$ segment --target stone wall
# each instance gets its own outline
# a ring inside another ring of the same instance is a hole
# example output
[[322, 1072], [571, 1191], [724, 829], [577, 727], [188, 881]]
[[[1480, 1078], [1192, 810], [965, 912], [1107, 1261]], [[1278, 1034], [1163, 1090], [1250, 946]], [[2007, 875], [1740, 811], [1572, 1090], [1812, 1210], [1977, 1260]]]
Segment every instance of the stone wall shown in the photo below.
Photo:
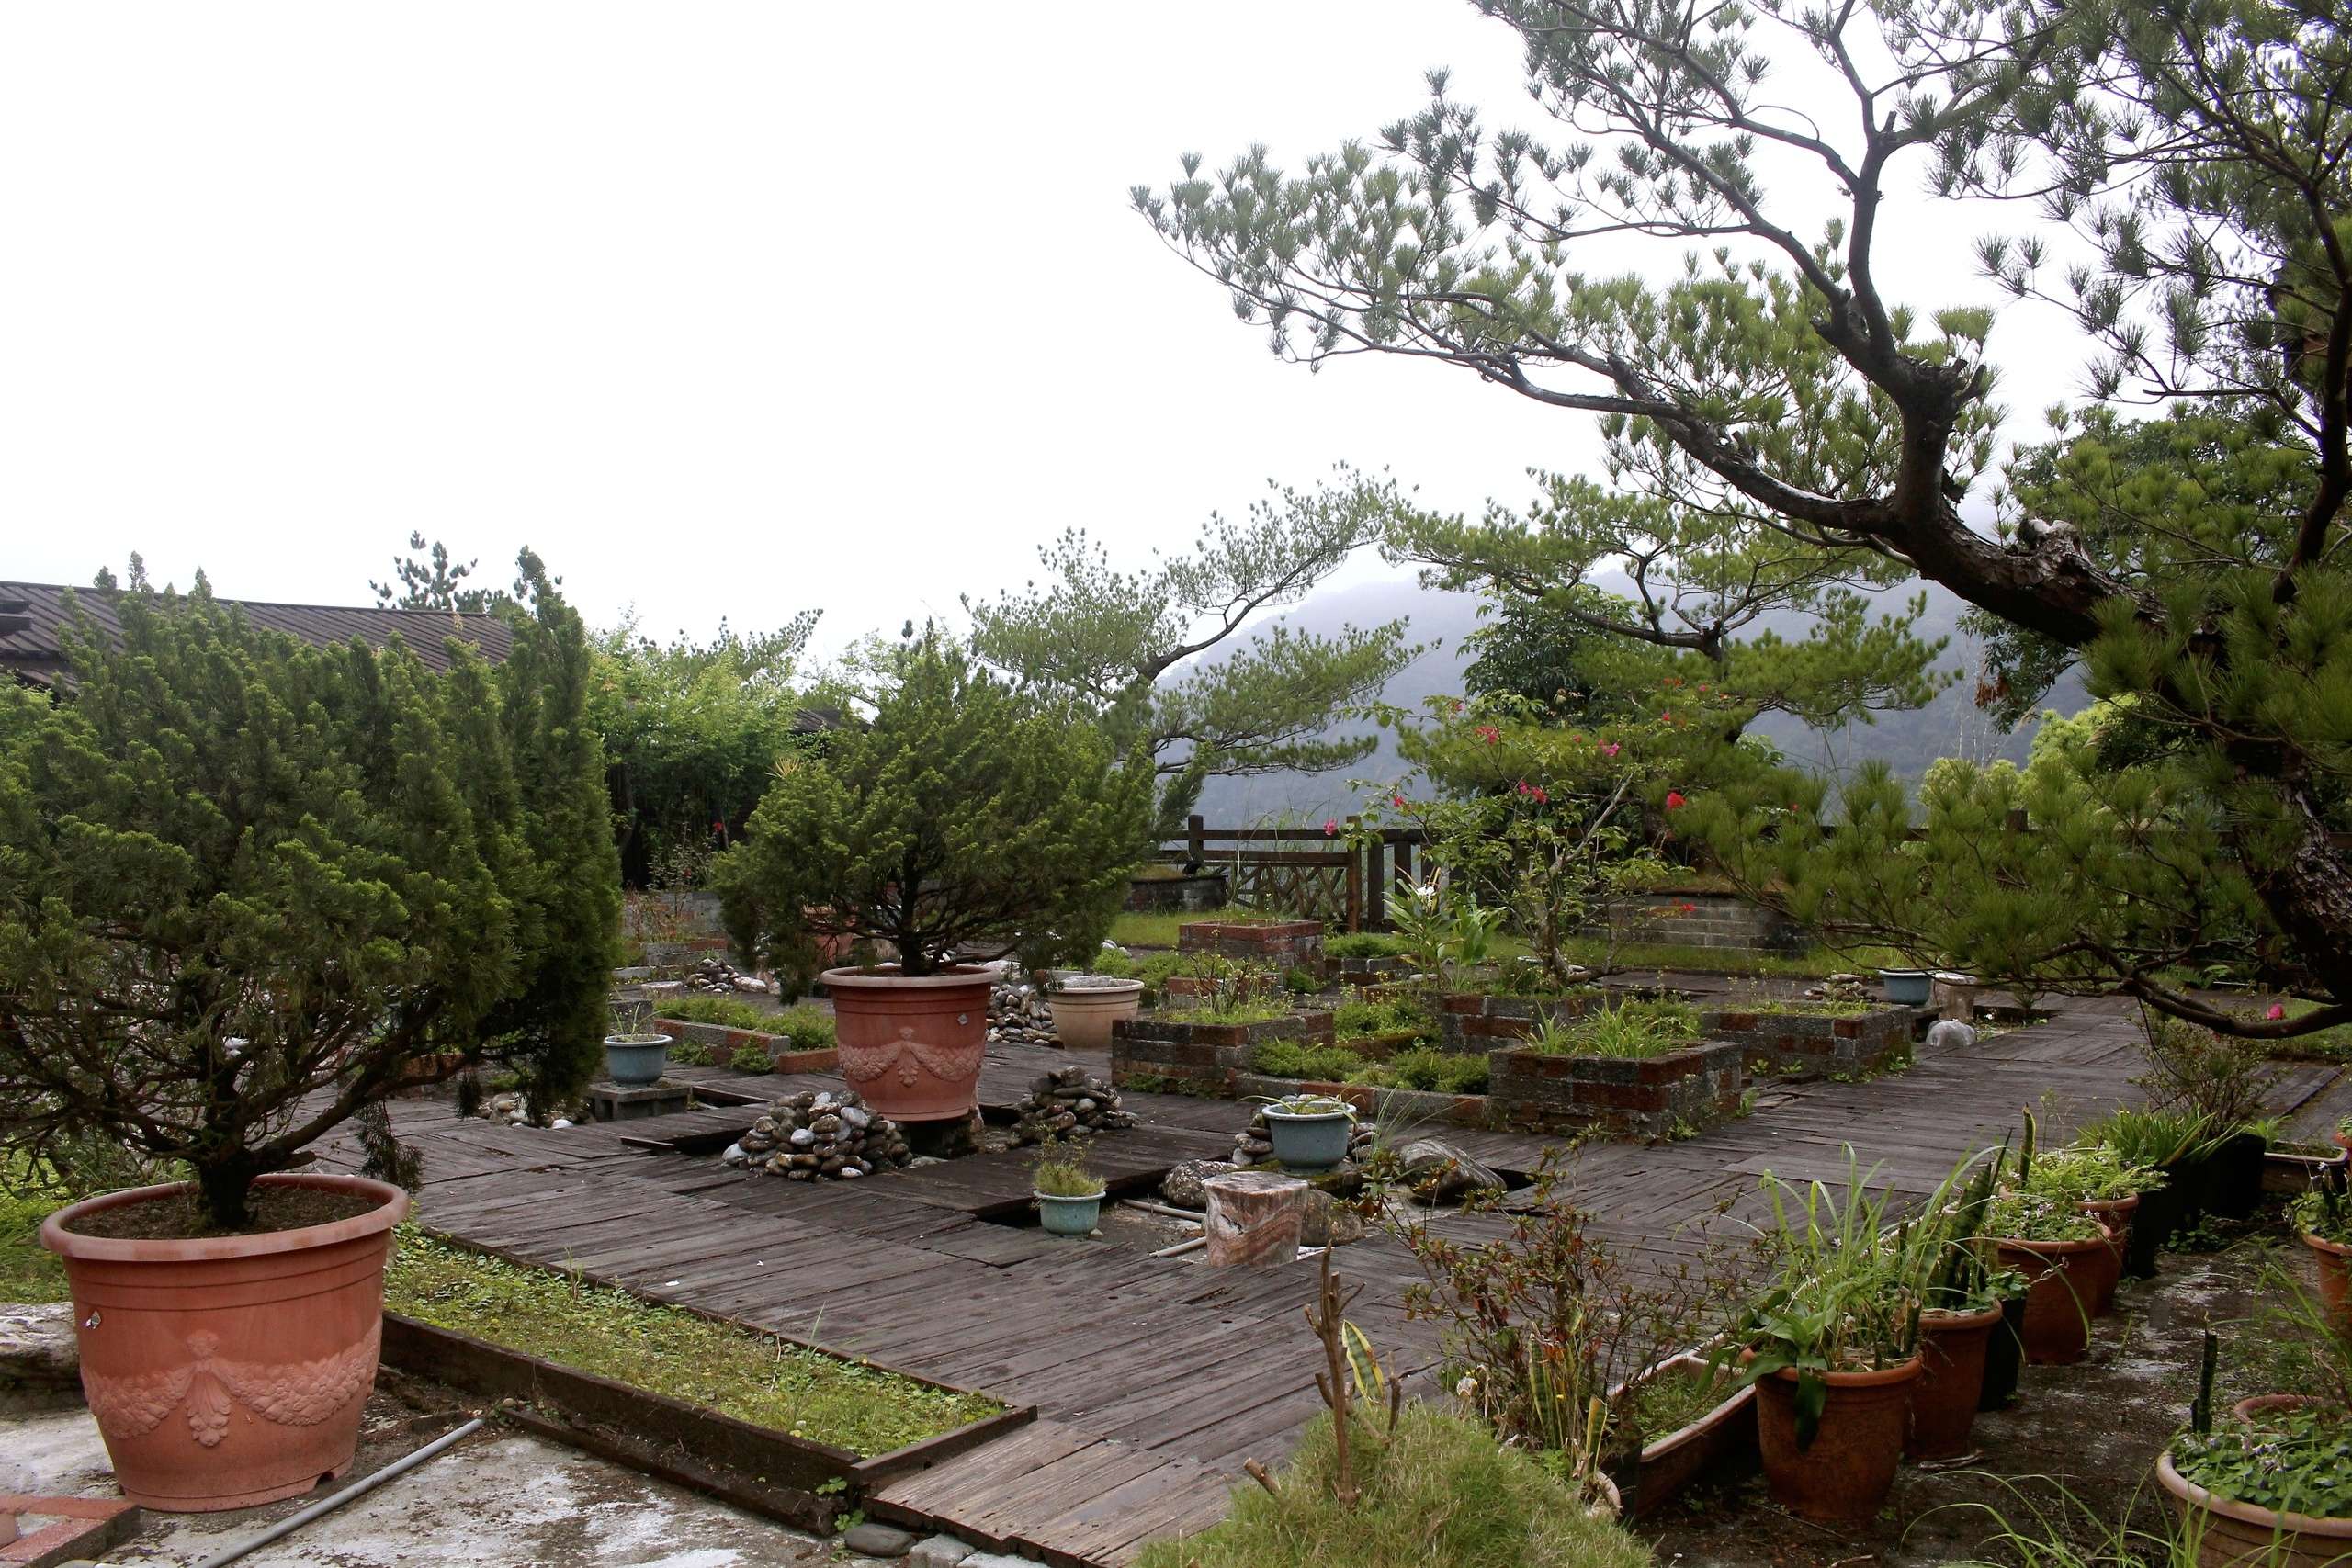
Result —
[[1750, 1071], [1815, 1072], [1853, 1077], [1899, 1059], [1909, 1048], [1918, 1010], [1904, 1006], [1883, 1006], [1862, 1014], [1841, 1016], [1815, 1013], [1726, 1010], [1701, 1014], [1702, 1030], [1711, 1038], [1737, 1044]]
[[1228, 881], [1222, 872], [1192, 875], [1131, 878], [1123, 908], [1130, 912], [1175, 911], [1208, 911], [1225, 908], [1229, 902]]
[[[1779, 914], [1730, 894], [1663, 892], [1626, 895], [1609, 903], [1609, 925], [1627, 940], [1717, 950], [1771, 953], [1802, 953], [1811, 945], [1810, 931]], [[1604, 934], [1598, 926], [1587, 928], [1587, 934]]]
[[1729, 1042], [1711, 1042], [1648, 1058], [1555, 1055], [1523, 1049], [1497, 1049], [1489, 1052], [1489, 1111], [1495, 1126], [1513, 1131], [1555, 1134], [1596, 1125], [1640, 1136], [1668, 1136], [1705, 1127], [1737, 1113], [1747, 1084], [1740, 1048]]
[[[1237, 1078], [1253, 1069], [1257, 1046], [1269, 1041], [1284, 1040], [1317, 1045], [1333, 1044], [1336, 1036], [1332, 1013], [1322, 1011], [1292, 1014], [1284, 1018], [1245, 1024], [1187, 1022], [1180, 1017], [1148, 1014], [1114, 1021], [1112, 1046], [1113, 1082], [1120, 1088], [1192, 1093], [1218, 1098], [1235, 1098]], [[1137, 1083], [1138, 1078], [1159, 1081]]]

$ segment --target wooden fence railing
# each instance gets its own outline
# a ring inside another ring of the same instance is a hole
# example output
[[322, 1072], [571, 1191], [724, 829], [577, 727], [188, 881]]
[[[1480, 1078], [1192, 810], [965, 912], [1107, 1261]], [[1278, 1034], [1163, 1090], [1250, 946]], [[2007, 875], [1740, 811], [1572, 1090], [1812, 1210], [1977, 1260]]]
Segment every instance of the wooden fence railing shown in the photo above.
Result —
[[[1189, 818], [1184, 838], [1162, 843], [1156, 858], [1163, 863], [1222, 873], [1227, 877], [1229, 901], [1237, 907], [1323, 919], [1337, 931], [1385, 929], [1389, 888], [1413, 879], [1416, 847], [1425, 842], [1419, 829], [1384, 829], [1376, 840], [1362, 844], [1318, 828], [1211, 829], [1198, 815]], [[1359, 819], [1349, 818], [1344, 833], [1354, 834]]]

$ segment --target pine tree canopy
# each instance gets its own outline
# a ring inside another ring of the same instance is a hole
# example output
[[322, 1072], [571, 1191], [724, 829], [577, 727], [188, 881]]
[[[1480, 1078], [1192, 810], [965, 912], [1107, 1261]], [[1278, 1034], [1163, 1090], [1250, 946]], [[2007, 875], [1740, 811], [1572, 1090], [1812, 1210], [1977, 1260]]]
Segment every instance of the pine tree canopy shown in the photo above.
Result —
[[[2352, 51], [2342, 9], [2246, 0], [1884, 0], [1829, 9], [1660, 5], [1657, 0], [1476, 0], [1519, 36], [1543, 133], [1496, 127], [1433, 73], [1425, 107], [1287, 173], [1261, 148], [1135, 197], [1141, 212], [1291, 358], [1387, 352], [1459, 368], [1544, 406], [1600, 419], [1608, 486], [1565, 487], [1558, 517], [1484, 528], [1408, 517], [1396, 547], [1466, 581], [1507, 583], [1564, 614], [1591, 609], [1589, 566], [1668, 540], [1657, 581], [1698, 592], [1699, 615], [1658, 618], [1635, 603], [1609, 635], [1696, 651], [1747, 592], [1721, 569], [1743, 562], [1782, 604], [1918, 575], [1951, 589], [1997, 634], [1987, 701], [2018, 711], [2070, 663], [2111, 706], [2096, 743], [2050, 748], [2025, 777], [1946, 772], [1923, 791], [1929, 849], [1894, 834], [1900, 792], [1849, 790], [1838, 853], [1767, 863], [1806, 846], [1804, 781], [1781, 778], [1715, 802], [1714, 842], [1766, 897], [1787, 896], [1781, 874], [1844, 863], [1847, 884], [1795, 901], [2002, 979], [2123, 989], [2174, 1013], [2245, 1033], [2292, 1034], [2352, 1020], [2352, 866], [2340, 848], [2352, 701], [2352, 592], [2345, 549], [2352, 345]], [[1890, 181], [1922, 182], [2000, 291], [2063, 311], [2080, 332], [2092, 408], [2064, 415], [2052, 444], [2015, 453], [1995, 494], [2003, 525], [1979, 532], [1960, 508], [1997, 461], [1992, 310], [1903, 299], [1879, 243]], [[1826, 670], [1833, 701], [1916, 697], [1902, 624], [1859, 644], [1850, 619], [1790, 696]], [[1929, 867], [1943, 892], [1872, 916], [1865, 878], [1890, 874], [2021, 806], [2033, 848], [1986, 845], [1975, 871]], [[2245, 964], [2321, 1005], [2271, 1021], [2215, 1010], [2182, 987], [2214, 963]], [[1600, 240], [1666, 246], [1649, 276], [1589, 270]], [[2041, 230], [2004, 235], [2018, 199], [2038, 204]]]
[[581, 1089], [596, 1059], [619, 897], [594, 739], [582, 722], [587, 653], [580, 622], [526, 553], [526, 604], [504, 605], [515, 631], [512, 661], [494, 671], [453, 637], [448, 675], [435, 677], [404, 646], [317, 648], [254, 626], [199, 583], [190, 595], [118, 591], [119, 641], [78, 616], [71, 632], [73, 679], [59, 697], [0, 692], [0, 1130], [17, 1146], [70, 1159], [78, 1144], [112, 1141], [156, 1163], [187, 1162], [212, 1224], [240, 1225], [253, 1178], [299, 1164], [307, 1144], [402, 1086], [495, 1059], [526, 1072], [540, 1100]]

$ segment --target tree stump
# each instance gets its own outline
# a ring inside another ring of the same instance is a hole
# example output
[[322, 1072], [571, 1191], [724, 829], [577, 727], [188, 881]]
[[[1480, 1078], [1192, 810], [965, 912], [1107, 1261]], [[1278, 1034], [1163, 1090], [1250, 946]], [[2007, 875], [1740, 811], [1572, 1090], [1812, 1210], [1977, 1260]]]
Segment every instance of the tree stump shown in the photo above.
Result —
[[1303, 1179], [1263, 1172], [1240, 1172], [1209, 1179], [1202, 1183], [1206, 1198], [1207, 1263], [1212, 1267], [1288, 1265], [1296, 1258], [1309, 1184]]

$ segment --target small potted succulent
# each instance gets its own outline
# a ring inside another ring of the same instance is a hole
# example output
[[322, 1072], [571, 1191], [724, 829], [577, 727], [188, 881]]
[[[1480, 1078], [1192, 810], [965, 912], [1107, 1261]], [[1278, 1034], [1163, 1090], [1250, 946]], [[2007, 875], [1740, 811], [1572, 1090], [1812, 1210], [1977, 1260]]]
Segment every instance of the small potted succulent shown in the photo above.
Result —
[[1346, 1158], [1357, 1111], [1349, 1102], [1328, 1096], [1302, 1093], [1264, 1100], [1263, 1113], [1275, 1157], [1288, 1171], [1313, 1174], [1332, 1170]]
[[646, 1087], [659, 1082], [665, 1069], [673, 1037], [649, 1029], [650, 1005], [642, 999], [626, 998], [611, 1003], [612, 1032], [604, 1040], [606, 1075], [615, 1085], [624, 1088]]
[[1764, 1236], [1775, 1255], [1779, 1277], [1750, 1303], [1716, 1358], [1720, 1364], [1736, 1356], [1757, 1393], [1758, 1433], [1763, 1465], [1774, 1501], [1800, 1516], [1827, 1523], [1865, 1524], [1876, 1517], [1892, 1486], [1908, 1429], [1911, 1391], [1924, 1371], [1915, 1337], [1920, 1301], [1902, 1250], [1881, 1245], [1889, 1192], [1869, 1190], [1877, 1170], [1857, 1177], [1850, 1148], [1843, 1201], [1817, 1181], [1798, 1191], [1768, 1172], [1764, 1179], [1776, 1224]]
[[992, 677], [933, 633], [901, 647], [869, 727], [831, 733], [823, 753], [787, 758], [749, 824], [747, 840], [720, 856], [711, 874], [732, 939], [745, 953], [765, 949], [778, 974], [808, 967], [823, 942], [888, 943], [892, 959], [826, 969], [820, 977], [834, 1001], [842, 1072], [879, 1115], [911, 1123], [963, 1121], [976, 1110], [994, 960], [1014, 956], [1030, 971], [1097, 955], [1153, 826], [1154, 773], [1145, 752], [1122, 755], [1093, 725]]
[[1042, 1228], [1053, 1235], [1069, 1237], [1084, 1237], [1097, 1229], [1106, 1184], [1086, 1167], [1087, 1145], [1081, 1141], [1058, 1142], [1049, 1139], [1039, 1145], [1033, 1178], [1033, 1194], [1038, 1205]]

